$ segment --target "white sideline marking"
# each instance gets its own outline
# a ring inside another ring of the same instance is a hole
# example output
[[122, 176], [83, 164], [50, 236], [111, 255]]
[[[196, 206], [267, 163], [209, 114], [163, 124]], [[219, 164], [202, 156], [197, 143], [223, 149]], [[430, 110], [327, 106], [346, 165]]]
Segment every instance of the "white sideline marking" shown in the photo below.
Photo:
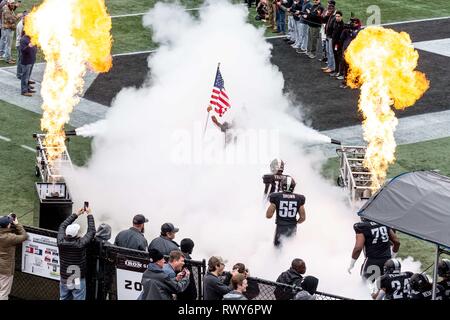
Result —
[[401, 24], [412, 23], [420, 22], [433, 21], [439, 20], [450, 19], [450, 16], [448, 16], [444, 17], [430, 18], [424, 19], [410, 20], [404, 21], [394, 22], [388, 23], [384, 23], [380, 25], [384, 26], [395, 25]]
[[445, 38], [447, 39], [442, 39], [426, 41], [417, 42], [413, 43], [414, 47], [417, 49], [445, 56], [450, 57], [450, 38]]
[[25, 145], [21, 145], [21, 147], [30, 151], [35, 152], [36, 152], [36, 149], [34, 149], [30, 147]]
[[11, 141], [11, 139], [0, 135], [0, 140], [3, 140], [9, 142]]
[[[128, 14], [112, 15], [111, 18], [120, 18], [124, 17], [141, 16], [145, 15], [149, 12], [146, 12], [142, 13], [138, 13]], [[188, 8], [184, 10], [186, 11], [198, 11], [202, 8], [199, 7], [197, 8]]]

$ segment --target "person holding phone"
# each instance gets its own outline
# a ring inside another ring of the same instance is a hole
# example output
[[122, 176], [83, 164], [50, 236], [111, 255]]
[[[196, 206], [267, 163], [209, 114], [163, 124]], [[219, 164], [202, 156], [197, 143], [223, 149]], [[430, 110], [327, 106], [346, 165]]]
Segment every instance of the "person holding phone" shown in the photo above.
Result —
[[13, 280], [15, 261], [15, 256], [16, 246], [19, 245], [29, 237], [21, 224], [20, 225], [15, 214], [12, 213], [7, 216], [0, 217], [0, 300], [8, 300], [8, 297], [11, 291]]
[[[61, 224], [58, 231], [57, 242], [60, 258], [60, 300], [85, 300], [86, 296], [86, 283], [85, 279], [86, 269], [86, 257], [87, 247], [94, 237], [96, 232], [94, 219], [88, 202], [85, 202], [83, 207], [78, 212], [71, 215]], [[86, 234], [82, 238], [80, 235], [80, 225], [73, 222], [82, 214], [87, 214], [88, 226]]]

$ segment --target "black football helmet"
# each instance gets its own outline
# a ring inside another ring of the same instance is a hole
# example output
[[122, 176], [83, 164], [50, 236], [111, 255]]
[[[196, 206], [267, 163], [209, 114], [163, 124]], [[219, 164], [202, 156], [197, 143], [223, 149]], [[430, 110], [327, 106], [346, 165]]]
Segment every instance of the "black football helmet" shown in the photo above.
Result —
[[272, 161], [270, 164], [270, 169], [273, 175], [274, 174], [281, 174], [284, 170], [284, 161], [278, 158], [277, 158], [273, 160]]
[[409, 281], [411, 289], [415, 291], [419, 291], [420, 292], [426, 289], [429, 284], [430, 284], [428, 279], [427, 276], [421, 273], [417, 273], [413, 275], [412, 275]]
[[446, 259], [443, 259], [439, 262], [438, 267], [438, 275], [441, 277], [450, 277], [450, 260]]
[[294, 179], [293, 178], [289, 176], [284, 176], [281, 182], [281, 187], [282, 191], [291, 192], [293, 192], [295, 188], [296, 184]]
[[384, 274], [397, 274], [401, 272], [401, 264], [399, 260], [397, 259], [390, 259], [384, 263]]

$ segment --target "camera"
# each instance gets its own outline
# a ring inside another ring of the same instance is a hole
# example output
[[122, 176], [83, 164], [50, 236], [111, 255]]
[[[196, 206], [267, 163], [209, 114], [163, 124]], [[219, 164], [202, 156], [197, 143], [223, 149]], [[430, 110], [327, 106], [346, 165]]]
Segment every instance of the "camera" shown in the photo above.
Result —
[[88, 209], [89, 207], [89, 203], [90, 202], [86, 201], [84, 203], [84, 210]]
[[13, 220], [14, 221], [15, 221], [17, 216], [15, 215], [17, 214], [11, 213], [10, 216]]

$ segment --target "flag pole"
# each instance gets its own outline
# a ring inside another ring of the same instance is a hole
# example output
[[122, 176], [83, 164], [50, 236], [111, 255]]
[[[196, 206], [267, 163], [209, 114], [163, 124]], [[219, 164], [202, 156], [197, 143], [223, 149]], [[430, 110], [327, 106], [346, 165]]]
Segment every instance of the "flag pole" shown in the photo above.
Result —
[[204, 129], [203, 133], [203, 137], [204, 139], [205, 135], [209, 119], [209, 112], [211, 111], [208, 111], [207, 113]]
[[[207, 113], [204, 129], [203, 134], [203, 139], [205, 136], [206, 131], [208, 124], [209, 120], [209, 116], [210, 110], [208, 110]], [[220, 63], [219, 61], [217, 68], [216, 75], [217, 75], [218, 70], [219, 72]], [[208, 109], [210, 107], [209, 105]]]

